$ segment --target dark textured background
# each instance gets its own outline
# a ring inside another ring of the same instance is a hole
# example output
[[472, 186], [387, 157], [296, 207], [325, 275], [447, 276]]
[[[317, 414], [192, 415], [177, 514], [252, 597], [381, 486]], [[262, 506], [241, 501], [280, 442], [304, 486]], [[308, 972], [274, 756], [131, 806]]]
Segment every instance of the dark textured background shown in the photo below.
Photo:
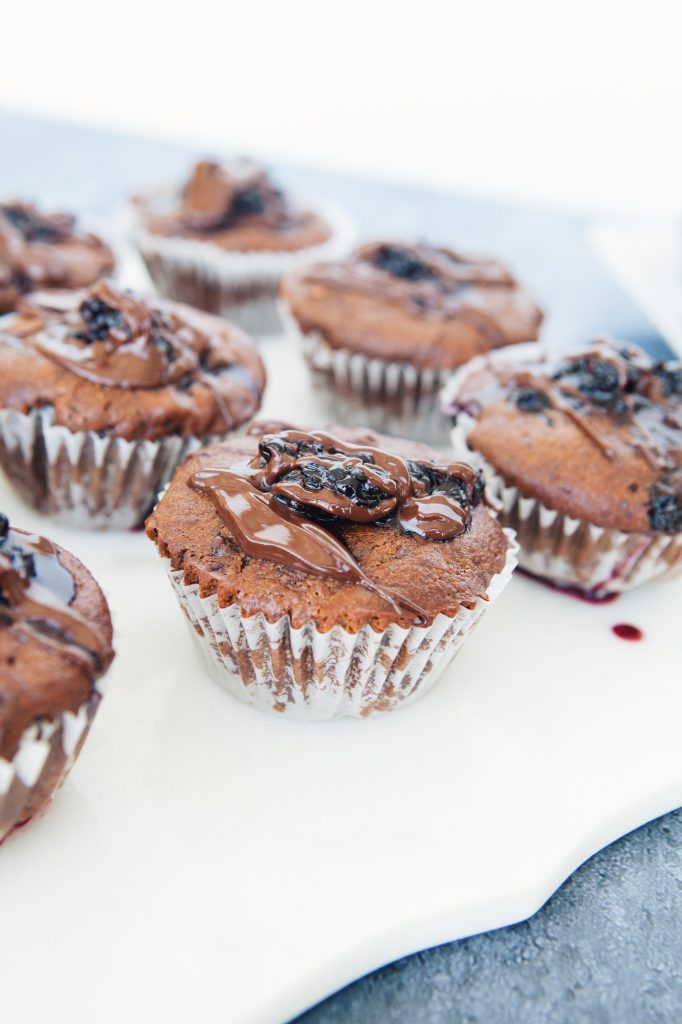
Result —
[[[532, 920], [490, 934], [473, 937], [406, 958], [351, 985], [299, 1018], [299, 1024], [549, 1024], [650, 1024], [682, 1022], [682, 810], [647, 825], [606, 849], [582, 867]], [[546, 211], [290, 168], [281, 170], [280, 178], [304, 194], [332, 199], [355, 215], [362, 236], [423, 237], [460, 247], [487, 250], [504, 257], [533, 288], [549, 312], [548, 331], [559, 343], [581, 344], [601, 331], [638, 342], [657, 354], [667, 350], [651, 324], [607, 274], [586, 242], [587, 220]], [[29, 119], [0, 113], [0, 197], [23, 196], [109, 219], [129, 192], [144, 184], [173, 180], [184, 172], [192, 156], [184, 147]]]

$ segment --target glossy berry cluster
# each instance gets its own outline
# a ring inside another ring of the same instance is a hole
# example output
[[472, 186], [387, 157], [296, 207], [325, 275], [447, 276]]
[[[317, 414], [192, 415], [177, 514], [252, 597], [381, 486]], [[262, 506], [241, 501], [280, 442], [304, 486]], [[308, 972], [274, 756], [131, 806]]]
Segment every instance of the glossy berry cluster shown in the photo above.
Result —
[[252, 186], [237, 192], [232, 203], [230, 212], [234, 217], [253, 216], [263, 213], [265, 209], [265, 200], [260, 190], [256, 187]]
[[315, 492], [326, 489], [340, 497], [348, 499], [356, 506], [368, 508], [374, 508], [389, 497], [387, 493], [369, 480], [366, 473], [358, 466], [330, 465], [317, 461], [302, 464], [298, 469], [282, 477], [283, 481], [298, 479], [305, 490]]
[[647, 507], [649, 522], [652, 529], [670, 533], [676, 533], [682, 530], [682, 495], [653, 493]]
[[[468, 498], [466, 482], [460, 477], [444, 473], [440, 470], [430, 465], [408, 461], [407, 465], [411, 476], [423, 484], [427, 494], [442, 494], [453, 499], [462, 506], [466, 506]], [[481, 497], [483, 484], [481, 480], [477, 479], [474, 486], [470, 504], [475, 505]]]
[[422, 261], [408, 251], [397, 246], [385, 245], [380, 248], [375, 258], [375, 265], [380, 269], [393, 276], [404, 280], [413, 281], [425, 280], [434, 276], [432, 270]]
[[111, 331], [122, 326], [124, 314], [96, 298], [88, 298], [82, 302], [79, 308], [79, 312], [86, 325], [86, 331], [78, 335], [81, 339], [91, 343], [106, 339]]
[[515, 398], [515, 404], [518, 409], [524, 412], [541, 412], [550, 406], [550, 402], [547, 396], [541, 391], [534, 389], [523, 389], [518, 392]]
[[[565, 382], [576, 388], [593, 404], [616, 411], [625, 411], [626, 407], [622, 397], [626, 390], [622, 385], [618, 367], [612, 362], [590, 356], [567, 363], [554, 375], [554, 379]], [[636, 371], [632, 376], [632, 381], [628, 383], [633, 390], [636, 383]]]
[[0, 207], [0, 210], [6, 219], [22, 236], [26, 242], [57, 242], [63, 237], [63, 232], [42, 218], [32, 215], [30, 211], [20, 206], [5, 205]]

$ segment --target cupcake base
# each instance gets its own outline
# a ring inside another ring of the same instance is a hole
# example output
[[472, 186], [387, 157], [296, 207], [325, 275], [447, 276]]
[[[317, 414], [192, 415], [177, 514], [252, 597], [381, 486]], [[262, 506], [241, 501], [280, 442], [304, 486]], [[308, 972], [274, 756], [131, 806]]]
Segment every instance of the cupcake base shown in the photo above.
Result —
[[168, 481], [177, 465], [194, 450], [213, 439], [184, 438], [173, 436], [156, 441], [128, 441], [115, 437], [102, 437], [95, 432], [73, 432], [54, 423], [54, 411], [50, 406], [27, 414], [0, 408], [0, 465], [21, 496], [27, 503], [61, 523], [79, 528], [107, 529], [131, 529], [140, 525], [155, 503], [157, 494]]
[[301, 340], [304, 356], [311, 372], [316, 390], [323, 392], [334, 409], [335, 417], [348, 425], [369, 427], [381, 432], [432, 443], [446, 443], [449, 427], [448, 422], [441, 412], [439, 398], [441, 391], [449, 376], [449, 372], [430, 369], [421, 370], [406, 362], [380, 360], [342, 349], [333, 349], [316, 331], [302, 334], [295, 325], [293, 329]]
[[430, 626], [403, 628], [393, 624], [380, 633], [367, 626], [353, 634], [339, 626], [322, 633], [312, 621], [299, 628], [292, 627], [288, 617], [269, 623], [262, 614], [245, 617], [238, 605], [221, 608], [216, 596], [201, 598], [197, 584], [186, 585], [182, 570], [169, 572], [170, 579], [211, 675], [233, 696], [264, 711], [282, 714], [289, 718], [310, 721], [346, 717], [358, 718], [400, 707], [428, 691], [449, 664], [486, 608], [497, 598], [509, 581], [516, 562], [516, 544], [511, 531], [505, 531], [510, 542], [504, 568], [491, 581], [485, 601], [480, 598], [472, 609], [460, 608], [454, 618], [439, 614]]
[[565, 587], [577, 589], [593, 598], [598, 599], [623, 592], [654, 578], [666, 578], [682, 573], [682, 536], [634, 531], [626, 532], [600, 526], [587, 520], [574, 518], [550, 508], [538, 499], [525, 496], [515, 487], [508, 484], [490, 463], [468, 447], [466, 438], [475, 421], [461, 414], [451, 436], [454, 451], [481, 465], [489, 492], [500, 504], [498, 515], [501, 525], [515, 530], [520, 547], [518, 558], [519, 566], [533, 575]]
[[100, 702], [103, 690], [96, 688], [88, 702], [82, 705], [76, 714], [67, 712], [54, 721], [35, 723], [25, 731], [16, 754], [11, 760], [0, 758], [0, 843], [13, 831], [43, 811], [64, 781], [76, 760], [86, 738]]

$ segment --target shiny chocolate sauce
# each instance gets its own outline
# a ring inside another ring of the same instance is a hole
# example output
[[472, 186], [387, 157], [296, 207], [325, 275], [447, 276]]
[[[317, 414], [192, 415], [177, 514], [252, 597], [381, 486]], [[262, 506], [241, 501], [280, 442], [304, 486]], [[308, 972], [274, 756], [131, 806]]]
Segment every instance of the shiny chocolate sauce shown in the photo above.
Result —
[[470, 524], [472, 508], [479, 498], [476, 473], [469, 465], [457, 462], [447, 464], [415, 463], [369, 445], [356, 445], [320, 432], [283, 431], [261, 437], [258, 457], [241, 467], [216, 465], [193, 473], [188, 482], [191, 487], [209, 496], [240, 548], [251, 557], [269, 560], [310, 575], [361, 584], [384, 598], [396, 609], [409, 609], [420, 623], [427, 613], [404, 597], [371, 581], [333, 530], [340, 522], [384, 525], [395, 522], [406, 532], [433, 541], [450, 541], [464, 532]]
[[72, 655], [90, 664], [93, 673], [97, 672], [109, 657], [111, 652], [95, 629], [70, 605], [75, 595], [75, 584], [72, 574], [59, 560], [56, 547], [47, 539], [15, 529], [10, 529], [7, 518], [0, 514], [0, 629], [7, 628], [49, 646], [68, 651]]
[[207, 336], [172, 312], [156, 308], [144, 300], [105, 281], [100, 282], [77, 295], [35, 294], [16, 315], [11, 334], [35, 347], [41, 354], [75, 375], [103, 387], [134, 390], [174, 387], [185, 390], [197, 381], [211, 390], [218, 410], [228, 430], [233, 428], [234, 422], [220, 388], [218, 376], [229, 375], [243, 378], [239, 382], [257, 392], [259, 385], [242, 365], [222, 363], [218, 360]]

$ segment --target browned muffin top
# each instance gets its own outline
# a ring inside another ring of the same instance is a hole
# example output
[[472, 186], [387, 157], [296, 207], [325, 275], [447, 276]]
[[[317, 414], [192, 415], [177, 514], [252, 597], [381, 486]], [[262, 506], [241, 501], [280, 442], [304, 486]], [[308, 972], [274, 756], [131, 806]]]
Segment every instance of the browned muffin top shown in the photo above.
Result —
[[421, 368], [451, 369], [490, 349], [536, 339], [543, 316], [539, 308], [504, 266], [496, 261], [423, 244], [414, 245], [379, 242], [363, 245], [345, 260], [314, 264], [291, 273], [282, 283], [282, 292], [303, 332], [318, 331], [330, 346], [349, 349], [382, 360], [405, 360]]
[[212, 161], [199, 161], [194, 167], [187, 182], [178, 190], [159, 190], [134, 196], [133, 202], [144, 228], [153, 234], [208, 242], [225, 250], [244, 251], [293, 251], [320, 244], [331, 236], [331, 228], [314, 212], [296, 209], [281, 190], [275, 186], [263, 168], [245, 160], [239, 160], [225, 166]]
[[295, 628], [312, 619], [324, 631], [338, 624], [353, 632], [368, 624], [381, 631], [393, 622], [405, 626], [430, 622], [441, 612], [450, 616], [484, 596], [494, 575], [504, 566], [509, 544], [504, 532], [482, 502], [480, 485], [470, 465], [450, 462], [434, 450], [413, 442], [402, 442], [362, 430], [334, 427], [309, 433], [291, 429], [257, 433], [205, 449], [178, 469], [171, 485], [147, 523], [147, 533], [175, 569], [183, 569], [186, 584], [198, 583], [202, 596], [217, 594], [221, 607], [237, 603], [245, 616], [261, 613], [271, 622], [288, 615]]
[[0, 319], [0, 406], [27, 412], [44, 406], [53, 406], [56, 423], [75, 431], [102, 431], [130, 440], [145, 438], [154, 440], [172, 434], [203, 437], [227, 432], [241, 425], [258, 410], [266, 378], [262, 362], [252, 341], [240, 329], [190, 307], [154, 298], [144, 298], [101, 281], [88, 290], [64, 293], [35, 293], [16, 312]]
[[74, 217], [63, 213], [43, 214], [30, 204], [16, 200], [0, 204], [0, 313], [13, 310], [24, 294], [40, 288], [83, 288], [114, 269], [114, 260], [111, 250], [99, 237], [78, 230]]
[[569, 356], [520, 362], [486, 359], [481, 367], [465, 374], [452, 399], [453, 416], [463, 411], [476, 418], [467, 438], [471, 447], [480, 452], [510, 484], [517, 486], [523, 495], [535, 498], [573, 517], [625, 531], [661, 531], [674, 534], [682, 530], [682, 363], [653, 362], [644, 352], [633, 346], [599, 340], [588, 349]]
[[8, 759], [15, 756], [23, 731], [38, 720], [52, 720], [66, 711], [76, 712], [91, 696], [95, 682], [108, 668], [113, 658], [111, 619], [106, 601], [97, 583], [85, 567], [72, 555], [47, 540], [10, 527], [6, 517], [0, 513], [0, 757]]

